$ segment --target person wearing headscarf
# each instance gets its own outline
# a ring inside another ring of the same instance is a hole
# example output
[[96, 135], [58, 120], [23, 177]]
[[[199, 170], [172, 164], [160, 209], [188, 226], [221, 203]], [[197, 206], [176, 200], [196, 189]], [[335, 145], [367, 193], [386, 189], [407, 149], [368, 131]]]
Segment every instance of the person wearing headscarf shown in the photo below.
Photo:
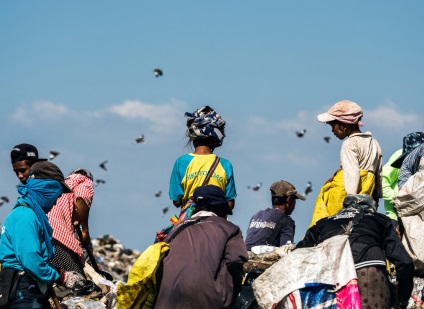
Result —
[[334, 215], [320, 220], [306, 232], [305, 237], [296, 245], [296, 249], [314, 246], [334, 236], [344, 234], [347, 230], [349, 237], [349, 241], [356, 270], [361, 301], [363, 308], [390, 308], [390, 294], [387, 269], [386, 268], [386, 258], [396, 266], [396, 276], [398, 283], [398, 295], [400, 303], [400, 308], [406, 308], [413, 288], [413, 280], [414, 268], [412, 260], [398, 236], [389, 217], [377, 212], [378, 205], [372, 197], [366, 194], [355, 194], [346, 196], [343, 202], [343, 208]]
[[55, 204], [58, 198], [64, 193], [68, 193], [72, 191], [65, 182], [61, 170], [51, 162], [44, 161], [33, 163], [26, 183], [18, 186], [19, 197], [14, 207], [5, 220], [0, 239], [0, 262], [2, 266], [2, 271], [9, 268], [19, 270], [17, 293], [12, 302], [12, 308], [49, 308], [48, 298], [45, 294], [47, 285], [51, 285], [61, 277], [50, 261], [54, 255], [54, 248], [52, 238], [52, 229], [48, 221], [47, 214]]
[[[178, 158], [174, 165], [170, 179], [169, 197], [177, 208], [185, 204], [193, 194], [194, 190], [202, 184], [216, 157], [214, 153], [215, 148], [220, 147], [225, 137], [225, 125], [226, 123], [214, 109], [208, 106], [205, 106], [191, 113], [186, 112], [185, 116], [187, 119], [187, 135], [194, 148], [193, 152], [184, 155]], [[234, 209], [235, 199], [237, 195], [232, 164], [227, 160], [221, 157], [218, 165], [208, 183], [220, 187], [225, 193], [231, 209]]]
[[333, 215], [340, 210], [345, 196], [355, 194], [368, 194], [372, 196], [377, 203], [382, 196], [382, 182], [381, 178], [382, 170], [382, 153], [379, 144], [370, 132], [362, 133], [359, 127], [363, 125], [362, 120], [363, 112], [361, 107], [356, 103], [348, 100], [344, 100], [336, 103], [326, 112], [317, 116], [318, 121], [329, 124], [335, 136], [343, 141], [340, 154], [340, 167], [333, 176], [324, 184], [317, 198], [315, 207], [310, 226], [313, 226], [319, 219]]
[[86, 245], [91, 245], [88, 222], [89, 214], [94, 194], [93, 177], [89, 170], [82, 168], [78, 168], [70, 172], [64, 182], [72, 189], [72, 193], [64, 194], [57, 200], [56, 206], [48, 214], [49, 221], [53, 229], [53, 241], [55, 249], [55, 255], [51, 263], [56, 267], [61, 270], [62, 284], [68, 288], [83, 294], [86, 290], [91, 291], [93, 283], [87, 280], [84, 271], [85, 259], [80, 240], [76, 238], [74, 222], [78, 221], [82, 232], [83, 237], [82, 242]]
[[192, 218], [177, 225], [165, 240], [170, 246], [169, 252], [164, 258], [156, 274], [157, 284], [157, 294], [154, 309], [171, 308], [177, 309], [204, 308], [231, 308], [234, 301], [241, 289], [243, 263], [247, 261], [247, 252], [240, 228], [226, 219], [231, 210], [228, 204], [227, 197], [222, 189], [214, 185], [199, 186], [194, 191], [193, 198], [196, 204], [195, 210]]
[[392, 163], [392, 166], [395, 167], [400, 168], [398, 180], [398, 184], [399, 190], [407, 181], [407, 180], [419, 170], [419, 165], [421, 158], [424, 154], [424, 132], [415, 132], [408, 135], [404, 138], [403, 152], [399, 159]]

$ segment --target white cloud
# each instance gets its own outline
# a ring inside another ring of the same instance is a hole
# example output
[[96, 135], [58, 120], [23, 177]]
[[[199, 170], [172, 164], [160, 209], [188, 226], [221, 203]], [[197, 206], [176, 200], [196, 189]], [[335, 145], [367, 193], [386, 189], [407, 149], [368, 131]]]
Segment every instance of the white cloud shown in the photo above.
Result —
[[185, 104], [174, 99], [170, 103], [157, 105], [134, 100], [126, 100], [121, 104], [113, 105], [105, 110], [87, 111], [79, 111], [70, 109], [64, 104], [47, 101], [37, 101], [28, 106], [21, 106], [16, 109], [11, 118], [13, 122], [29, 127], [41, 121], [50, 123], [68, 121], [66, 122], [76, 121], [80, 124], [84, 123], [88, 123], [94, 119], [100, 120], [108, 114], [126, 120], [142, 120], [145, 127], [156, 132], [163, 133], [172, 133], [177, 128], [181, 127], [185, 124], [183, 113]]
[[169, 104], [162, 104], [158, 105], [146, 103], [136, 100], [126, 100], [121, 104], [110, 107], [108, 111], [123, 118], [128, 119], [143, 120], [147, 121], [153, 130], [163, 132], [172, 132], [177, 127], [181, 126], [182, 120], [182, 102], [174, 101]]
[[417, 114], [406, 113], [402, 113], [393, 102], [388, 102], [384, 105], [381, 105], [376, 108], [372, 110], [368, 110], [364, 112], [364, 121], [372, 123], [374, 127], [387, 128], [394, 128], [401, 129], [406, 126], [413, 125], [419, 126], [421, 120], [420, 119]]
[[64, 104], [57, 104], [50, 101], [36, 101], [29, 107], [24, 106], [18, 107], [14, 113], [11, 118], [13, 122], [17, 122], [22, 125], [30, 126], [40, 120], [59, 121], [63, 118], [62, 117], [69, 113], [69, 111]]
[[287, 131], [291, 131], [300, 130], [305, 128], [309, 126], [314, 116], [313, 112], [299, 111], [295, 117], [289, 118], [291, 116], [287, 114], [287, 118], [282, 120], [276, 121], [271, 121], [263, 117], [257, 116], [252, 116], [248, 122], [249, 129], [263, 132], [268, 133], [277, 132], [281, 132], [281, 130]]

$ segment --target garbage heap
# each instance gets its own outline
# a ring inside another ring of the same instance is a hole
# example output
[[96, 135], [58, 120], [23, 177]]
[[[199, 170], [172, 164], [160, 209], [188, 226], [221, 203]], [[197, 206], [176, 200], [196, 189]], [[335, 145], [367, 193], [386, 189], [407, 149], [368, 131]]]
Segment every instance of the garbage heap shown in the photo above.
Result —
[[104, 270], [110, 273], [114, 279], [114, 281], [121, 281], [126, 282], [132, 266], [141, 253], [138, 250], [126, 249], [122, 243], [111, 235], [105, 235], [92, 240], [93, 249], [93, 253], [98, 263], [99, 268]]

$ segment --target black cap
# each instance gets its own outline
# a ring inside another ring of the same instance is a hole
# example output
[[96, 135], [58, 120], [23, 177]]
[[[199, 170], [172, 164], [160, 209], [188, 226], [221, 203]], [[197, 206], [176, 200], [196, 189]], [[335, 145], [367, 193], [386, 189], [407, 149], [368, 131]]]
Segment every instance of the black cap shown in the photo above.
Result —
[[29, 176], [38, 179], [52, 179], [57, 181], [60, 182], [63, 188], [63, 193], [68, 193], [72, 192], [72, 191], [69, 186], [65, 183], [64, 178], [64, 176], [60, 169], [53, 163], [46, 161], [41, 161], [33, 164], [31, 167], [32, 174]]
[[197, 207], [202, 208], [207, 206], [211, 207], [221, 205], [228, 205], [228, 214], [232, 214], [231, 208], [229, 207], [227, 199], [224, 192], [220, 187], [213, 185], [207, 185], [205, 186], [200, 186], [196, 188], [193, 194], [193, 199]]
[[11, 163], [13, 164], [18, 161], [21, 161], [28, 160], [32, 163], [33, 163], [41, 161], [47, 161], [47, 159], [40, 159], [38, 156], [38, 151], [36, 147], [30, 144], [26, 144], [25, 143], [17, 145], [12, 149], [11, 154]]
[[392, 163], [391, 166], [395, 168], [401, 168], [403, 162], [407, 155], [410, 153], [424, 142], [424, 133], [422, 132], [414, 132], [407, 135], [403, 138], [403, 150], [401, 156]]

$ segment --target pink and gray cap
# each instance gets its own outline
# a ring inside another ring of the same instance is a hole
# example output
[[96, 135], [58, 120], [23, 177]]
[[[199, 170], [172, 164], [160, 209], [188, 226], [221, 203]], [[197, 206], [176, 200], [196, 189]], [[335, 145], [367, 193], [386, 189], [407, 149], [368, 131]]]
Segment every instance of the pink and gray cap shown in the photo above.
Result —
[[357, 103], [347, 100], [343, 100], [336, 103], [326, 112], [318, 115], [317, 117], [320, 122], [328, 122], [336, 120], [348, 124], [357, 124], [360, 126], [364, 125], [360, 120], [363, 115], [362, 109]]

